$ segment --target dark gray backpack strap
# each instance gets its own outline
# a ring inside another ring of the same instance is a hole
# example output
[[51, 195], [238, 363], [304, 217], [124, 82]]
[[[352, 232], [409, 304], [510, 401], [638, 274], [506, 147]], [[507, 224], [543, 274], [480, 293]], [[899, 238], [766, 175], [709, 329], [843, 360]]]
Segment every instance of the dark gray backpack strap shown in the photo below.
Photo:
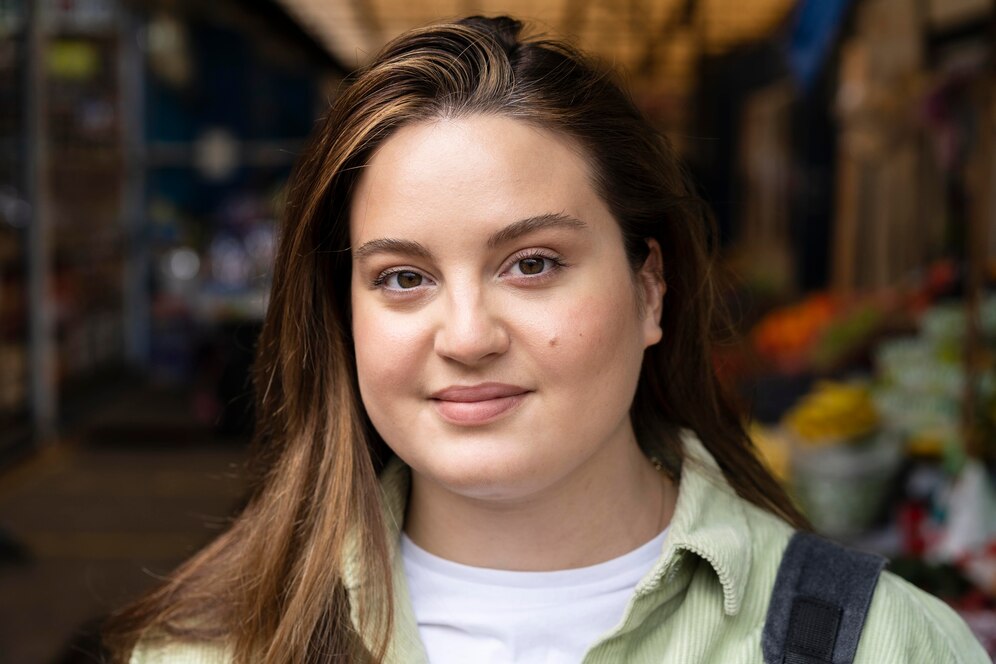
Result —
[[762, 636], [762, 650], [765, 664], [850, 664], [854, 659], [861, 633], [879, 575], [886, 562], [881, 556], [852, 550], [813, 534], [797, 532], [792, 537], [784, 553], [777, 575]]

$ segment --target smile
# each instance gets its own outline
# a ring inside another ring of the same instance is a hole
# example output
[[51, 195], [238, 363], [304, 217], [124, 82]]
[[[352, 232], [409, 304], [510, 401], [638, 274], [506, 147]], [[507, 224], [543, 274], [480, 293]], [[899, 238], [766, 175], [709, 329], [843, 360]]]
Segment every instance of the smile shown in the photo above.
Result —
[[432, 394], [430, 398], [437, 412], [443, 420], [453, 424], [464, 426], [482, 425], [492, 422], [516, 409], [525, 399], [531, 391], [521, 387], [496, 383], [487, 383], [473, 386], [453, 386]]

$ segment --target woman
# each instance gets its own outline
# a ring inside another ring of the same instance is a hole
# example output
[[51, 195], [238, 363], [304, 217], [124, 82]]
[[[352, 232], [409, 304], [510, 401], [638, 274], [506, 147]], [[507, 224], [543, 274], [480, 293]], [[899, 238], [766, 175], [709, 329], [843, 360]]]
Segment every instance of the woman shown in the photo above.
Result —
[[[116, 618], [112, 634], [119, 654], [136, 662], [489, 662], [761, 662], [760, 633], [778, 562], [793, 529], [806, 523], [755, 457], [740, 418], [717, 386], [707, 354], [714, 304], [706, 209], [688, 184], [670, 148], [611, 80], [562, 43], [522, 40], [515, 20], [474, 18], [410, 32], [393, 42], [342, 91], [297, 169], [288, 191], [287, 212], [255, 378], [258, 398], [258, 481], [248, 505], [229, 530], [182, 567], [159, 589]], [[875, 594], [857, 661], [986, 661], [952, 612], [896, 578], [885, 574]]]

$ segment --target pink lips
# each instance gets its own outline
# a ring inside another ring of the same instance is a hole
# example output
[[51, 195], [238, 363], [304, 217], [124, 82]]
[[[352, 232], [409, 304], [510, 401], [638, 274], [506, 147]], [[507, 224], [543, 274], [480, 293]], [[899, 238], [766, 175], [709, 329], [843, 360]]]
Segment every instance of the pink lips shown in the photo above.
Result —
[[461, 425], [476, 425], [489, 423], [517, 407], [530, 392], [522, 387], [498, 383], [483, 383], [471, 386], [451, 386], [430, 395], [433, 404], [442, 418], [451, 423]]

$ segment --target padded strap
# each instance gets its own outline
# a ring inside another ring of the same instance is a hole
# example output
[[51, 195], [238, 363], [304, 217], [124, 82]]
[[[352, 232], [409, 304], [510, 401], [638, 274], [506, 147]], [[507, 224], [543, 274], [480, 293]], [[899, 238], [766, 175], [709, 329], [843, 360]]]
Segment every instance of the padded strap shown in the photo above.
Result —
[[852, 550], [813, 534], [796, 532], [785, 550], [777, 575], [762, 636], [762, 650], [765, 664], [851, 664], [855, 656], [861, 633], [879, 575], [886, 562], [881, 556]]

